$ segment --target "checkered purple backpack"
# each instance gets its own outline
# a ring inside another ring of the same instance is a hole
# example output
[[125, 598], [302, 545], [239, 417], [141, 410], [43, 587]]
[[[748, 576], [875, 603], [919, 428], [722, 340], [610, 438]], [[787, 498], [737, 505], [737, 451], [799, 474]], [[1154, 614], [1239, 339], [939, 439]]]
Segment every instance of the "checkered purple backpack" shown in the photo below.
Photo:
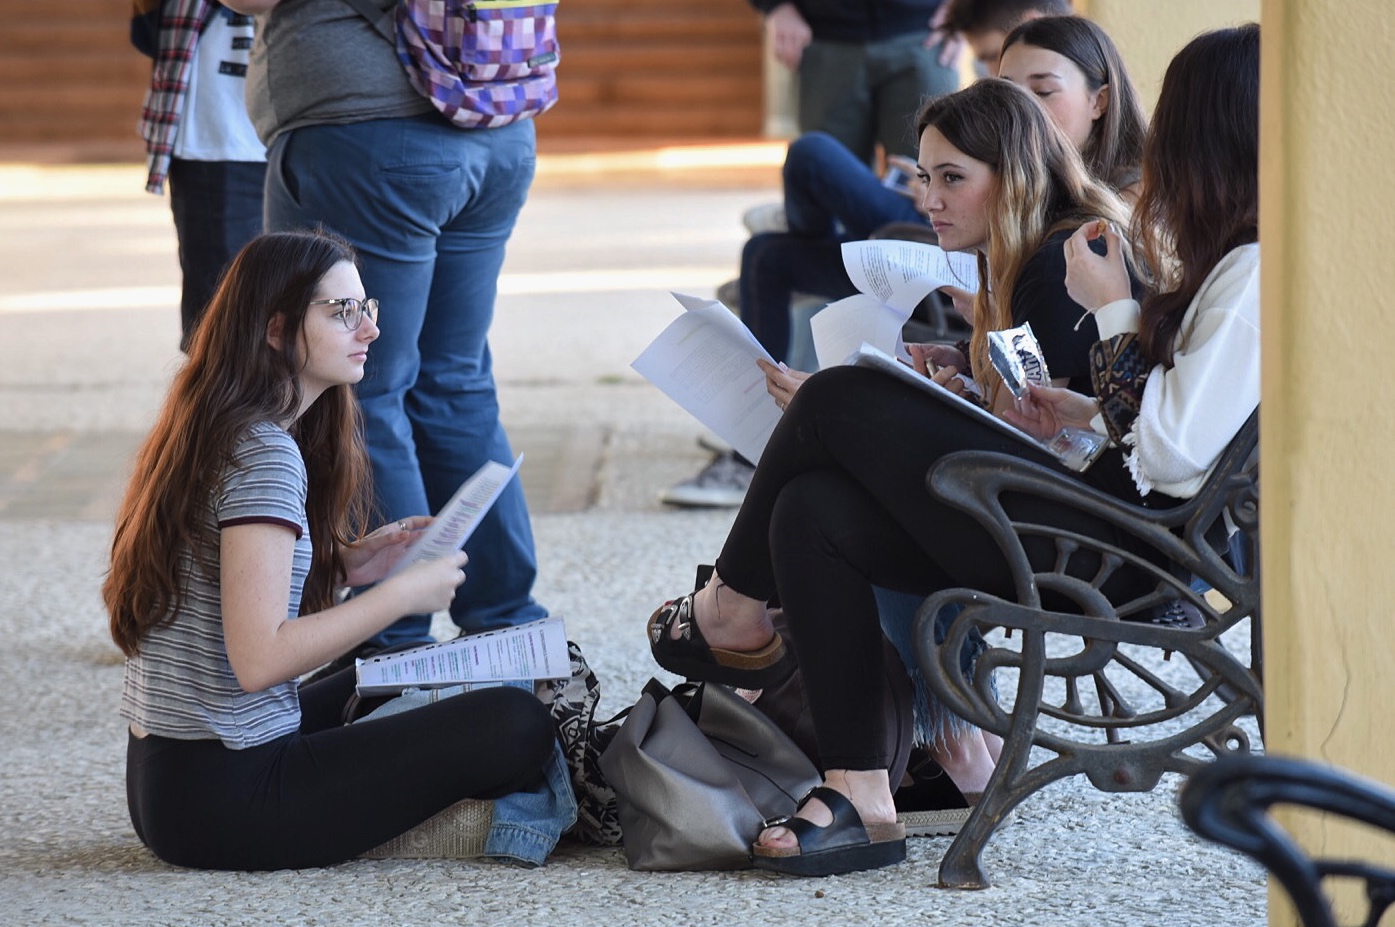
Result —
[[454, 124], [463, 127], [497, 127], [547, 111], [557, 100], [555, 69], [560, 56], [555, 23], [557, 0], [397, 0], [394, 25], [372, 0], [347, 0], [392, 42], [413, 86]]

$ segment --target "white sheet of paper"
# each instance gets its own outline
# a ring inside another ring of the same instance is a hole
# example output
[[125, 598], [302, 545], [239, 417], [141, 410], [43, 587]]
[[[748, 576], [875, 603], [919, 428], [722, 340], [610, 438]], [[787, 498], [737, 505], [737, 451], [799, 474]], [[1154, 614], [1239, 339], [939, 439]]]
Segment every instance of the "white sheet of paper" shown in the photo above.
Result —
[[842, 364], [862, 343], [868, 343], [889, 354], [896, 354], [901, 344], [900, 334], [910, 312], [903, 313], [866, 294], [857, 294], [829, 304], [811, 318], [811, 326], [813, 341], [820, 369]]
[[929, 293], [943, 286], [952, 286], [975, 293], [979, 286], [976, 256], [967, 253], [947, 252], [937, 246], [918, 242], [882, 239], [867, 241], [845, 242], [842, 246], [843, 260], [851, 281], [859, 291], [909, 315]]
[[630, 365], [637, 371], [750, 461], [757, 461], [782, 413], [766, 390], [764, 375], [756, 363], [757, 357], [775, 363], [737, 316], [719, 302], [676, 293], [672, 294], [686, 309]]
[[360, 695], [395, 693], [409, 686], [426, 689], [466, 683], [568, 678], [571, 672], [565, 628], [561, 617], [550, 617], [519, 625], [482, 632], [386, 655], [357, 660], [357, 687]]
[[388, 574], [393, 575], [411, 564], [444, 556], [454, 551], [461, 549], [508, 482], [518, 471], [523, 459], [521, 453], [511, 467], [489, 460], [459, 487], [454, 495], [441, 509], [435, 519]]

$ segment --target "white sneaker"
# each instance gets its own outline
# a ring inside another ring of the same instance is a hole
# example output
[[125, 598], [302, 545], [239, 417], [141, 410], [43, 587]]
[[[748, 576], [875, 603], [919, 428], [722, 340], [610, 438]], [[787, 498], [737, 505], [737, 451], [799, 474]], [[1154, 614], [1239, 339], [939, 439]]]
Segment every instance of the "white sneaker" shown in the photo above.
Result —
[[769, 232], [788, 232], [788, 224], [783, 201], [775, 203], [767, 203], [752, 207], [743, 214], [742, 221], [750, 234], [754, 235]]
[[739, 506], [743, 500], [755, 468], [751, 465], [737, 459], [733, 452], [718, 455], [695, 476], [672, 486], [658, 494], [660, 501], [672, 505], [687, 507], [703, 507], [726, 508]]

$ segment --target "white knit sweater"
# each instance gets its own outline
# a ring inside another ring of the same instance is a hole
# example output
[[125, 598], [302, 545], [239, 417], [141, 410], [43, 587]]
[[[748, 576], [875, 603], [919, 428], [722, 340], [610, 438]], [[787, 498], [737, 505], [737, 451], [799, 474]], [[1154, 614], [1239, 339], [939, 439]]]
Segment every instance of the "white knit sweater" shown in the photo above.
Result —
[[[1155, 366], [1144, 388], [1139, 416], [1124, 439], [1127, 465], [1142, 494], [1154, 489], [1180, 499], [1196, 495], [1218, 458], [1260, 401], [1260, 275], [1259, 244], [1244, 245], [1228, 253], [1213, 269], [1190, 304], [1177, 334], [1173, 367]], [[1139, 329], [1140, 306], [1135, 300], [1119, 300], [1100, 308], [1095, 314], [1101, 340]], [[1097, 431], [1106, 431], [1099, 415], [1092, 424]]]

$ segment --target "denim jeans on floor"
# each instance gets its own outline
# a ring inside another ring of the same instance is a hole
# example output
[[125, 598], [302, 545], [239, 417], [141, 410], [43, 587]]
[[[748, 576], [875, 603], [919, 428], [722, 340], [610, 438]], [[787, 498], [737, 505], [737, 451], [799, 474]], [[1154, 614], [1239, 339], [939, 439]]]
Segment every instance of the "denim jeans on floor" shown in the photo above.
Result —
[[[463, 481], [488, 460], [511, 463], [515, 457], [500, 421], [488, 337], [505, 246], [531, 184], [535, 163], [535, 129], [530, 119], [493, 129], [457, 129], [435, 114], [300, 128], [278, 137], [269, 149], [266, 191], [266, 228], [282, 230], [325, 224], [355, 245], [366, 294], [380, 299], [379, 338], [370, 349], [364, 377], [358, 388], [380, 513], [384, 521], [438, 511]], [[467, 544], [469, 578], [450, 609], [453, 622], [469, 632], [542, 618], [546, 611], [531, 597], [537, 561], [526, 502], [519, 480], [511, 481]], [[373, 640], [381, 646], [428, 638], [429, 615], [405, 617]]]
[[[559, 743], [554, 745], [553, 756], [544, 769], [544, 781], [532, 790], [514, 792], [494, 801], [490, 829], [486, 837], [484, 855], [497, 860], [533, 867], [542, 865], [555, 847], [562, 833], [576, 823], [577, 809], [568, 768]], [[455, 686], [432, 691], [409, 688], [361, 719], [382, 717], [413, 709], [462, 692], [464, 687]], [[506, 683], [532, 692], [533, 682]]]
[[177, 238], [182, 280], [180, 350], [185, 350], [197, 322], [212, 296], [225, 267], [243, 246], [262, 231], [265, 162], [171, 160], [168, 177], [170, 202]]

